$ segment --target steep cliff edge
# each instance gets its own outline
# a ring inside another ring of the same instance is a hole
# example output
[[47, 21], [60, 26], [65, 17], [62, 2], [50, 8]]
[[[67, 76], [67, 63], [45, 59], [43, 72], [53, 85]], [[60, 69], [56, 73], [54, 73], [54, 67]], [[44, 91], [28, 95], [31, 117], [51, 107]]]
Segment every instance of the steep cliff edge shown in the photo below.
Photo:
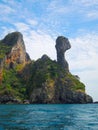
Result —
[[30, 59], [27, 53], [26, 52], [25, 46], [24, 43], [22, 34], [19, 32], [13, 32], [15, 33], [11, 33], [6, 36], [3, 40], [1, 40], [2, 45], [7, 47], [8, 49], [5, 50], [5, 53], [6, 63], [9, 64], [9, 67], [11, 63], [16, 64], [16, 63], [19, 64], [24, 64], [30, 60]]
[[9, 34], [4, 38], [4, 39], [0, 41], [0, 102], [2, 103], [10, 101], [17, 102], [16, 98], [17, 99], [22, 98], [24, 97], [21, 91], [24, 91], [25, 87], [24, 88], [23, 78], [22, 80], [19, 74], [25, 66], [27, 64], [31, 61], [29, 56], [26, 52], [25, 46], [24, 43], [22, 34], [19, 32], [14, 32]]
[[92, 103], [92, 100], [93, 101], [91, 97], [85, 93], [85, 84], [81, 83], [78, 77], [71, 74], [69, 70], [69, 66], [65, 58], [65, 53], [68, 49], [72, 48], [68, 39], [62, 36], [59, 36], [56, 40], [56, 45], [55, 45], [57, 52], [57, 61], [54, 61], [50, 59], [47, 55], [44, 55], [36, 61], [31, 61], [29, 56], [26, 52], [22, 34], [19, 32], [14, 32], [9, 34], [8, 34], [4, 39], [0, 41], [0, 103], [52, 103]]

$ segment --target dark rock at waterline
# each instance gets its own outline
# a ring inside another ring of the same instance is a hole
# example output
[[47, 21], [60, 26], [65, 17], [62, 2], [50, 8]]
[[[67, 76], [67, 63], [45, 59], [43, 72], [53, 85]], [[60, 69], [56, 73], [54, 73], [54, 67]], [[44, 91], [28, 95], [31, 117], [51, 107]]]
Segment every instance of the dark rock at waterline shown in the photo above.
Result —
[[98, 101], [96, 101], [92, 103], [97, 104], [98, 104]]
[[22, 103], [21, 100], [17, 99], [16, 100], [13, 96], [9, 95], [4, 95], [0, 96], [0, 104], [21, 104]]

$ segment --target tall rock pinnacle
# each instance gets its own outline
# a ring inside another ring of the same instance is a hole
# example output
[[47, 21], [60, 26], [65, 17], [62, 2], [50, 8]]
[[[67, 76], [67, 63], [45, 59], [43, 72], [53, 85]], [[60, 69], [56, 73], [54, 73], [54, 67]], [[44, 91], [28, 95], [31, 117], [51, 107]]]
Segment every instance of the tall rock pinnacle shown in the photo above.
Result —
[[23, 39], [23, 35], [19, 32], [14, 32], [9, 34], [2, 40], [2, 42], [3, 44], [11, 47], [11, 50], [8, 52], [6, 54], [7, 60], [6, 58], [7, 63], [12, 63], [10, 64], [16, 63], [20, 64], [20, 63], [24, 64], [25, 63], [29, 60], [31, 59], [29, 58], [27, 53], [26, 52], [25, 45]]
[[55, 45], [57, 53], [57, 60], [58, 64], [62, 66], [62, 69], [63, 67], [66, 71], [70, 71], [69, 70], [68, 64], [65, 58], [64, 54], [67, 50], [71, 48], [71, 47], [70, 43], [68, 39], [62, 36], [59, 36], [56, 40], [56, 45]]

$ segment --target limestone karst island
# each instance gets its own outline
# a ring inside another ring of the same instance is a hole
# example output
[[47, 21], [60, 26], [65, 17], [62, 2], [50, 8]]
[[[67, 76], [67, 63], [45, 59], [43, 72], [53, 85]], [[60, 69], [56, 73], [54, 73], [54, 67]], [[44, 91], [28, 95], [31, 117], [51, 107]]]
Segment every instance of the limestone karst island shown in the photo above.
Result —
[[93, 102], [92, 97], [86, 94], [85, 91], [85, 85], [80, 81], [79, 77], [71, 74], [69, 68], [69, 66], [66, 60], [64, 55], [67, 50], [71, 48], [71, 46], [68, 39], [62, 36], [60, 36], [56, 39], [56, 43], [55, 47], [57, 52], [57, 61], [54, 61], [50, 59], [47, 55], [43, 55], [42, 57], [35, 61], [32, 61], [26, 51], [24, 42], [22, 34], [19, 32], [13, 32], [4, 37], [4, 39], [0, 40], [0, 104], [21, 104], [46, 103], [44, 104], [50, 103], [54, 104], [55, 103], [91, 103]]

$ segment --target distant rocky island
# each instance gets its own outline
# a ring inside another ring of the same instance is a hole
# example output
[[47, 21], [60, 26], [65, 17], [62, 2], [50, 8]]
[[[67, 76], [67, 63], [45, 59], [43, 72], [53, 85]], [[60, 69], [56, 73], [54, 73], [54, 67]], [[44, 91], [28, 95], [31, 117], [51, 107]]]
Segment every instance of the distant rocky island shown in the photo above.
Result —
[[68, 39], [62, 36], [59, 36], [56, 40], [56, 45], [55, 45], [57, 53], [57, 61], [54, 61], [50, 59], [47, 55], [43, 55], [42, 57], [35, 61], [31, 60], [27, 52], [26, 51], [23, 36], [20, 32], [13, 32], [4, 37], [4, 39], [0, 40], [0, 104], [31, 104], [35, 103], [36, 104], [40, 103], [47, 104], [52, 104], [59, 103], [57, 104], [72, 103], [92, 103], [93, 101], [92, 97], [86, 94], [85, 91], [85, 85], [82, 83], [77, 75], [73, 75], [70, 73], [69, 66], [66, 60], [64, 55], [67, 50], [71, 48], [71, 47], [70, 43]]

